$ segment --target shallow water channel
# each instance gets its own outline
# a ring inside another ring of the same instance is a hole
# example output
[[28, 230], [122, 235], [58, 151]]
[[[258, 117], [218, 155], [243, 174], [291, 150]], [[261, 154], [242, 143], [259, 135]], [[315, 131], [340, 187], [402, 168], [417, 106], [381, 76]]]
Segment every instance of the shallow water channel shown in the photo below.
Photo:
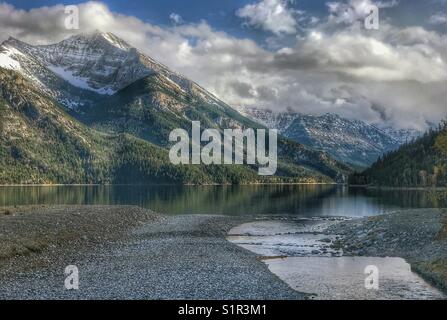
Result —
[[[411, 271], [411, 267], [404, 259], [395, 257], [384, 258], [372, 257], [344, 257], [342, 251], [332, 249], [331, 244], [337, 236], [328, 236], [321, 233], [326, 227], [344, 218], [313, 218], [309, 219], [289, 218], [276, 218], [272, 220], [261, 219], [251, 223], [247, 223], [234, 228], [229, 232], [228, 240], [246, 249], [258, 254], [271, 271], [295, 290], [310, 294], [311, 299], [338, 300], [371, 300], [407, 300], [446, 299], [444, 294], [424, 281], [421, 277]], [[368, 266], [374, 266], [378, 272], [376, 281], [378, 288], [371, 288], [364, 283], [368, 276], [365, 271]]]

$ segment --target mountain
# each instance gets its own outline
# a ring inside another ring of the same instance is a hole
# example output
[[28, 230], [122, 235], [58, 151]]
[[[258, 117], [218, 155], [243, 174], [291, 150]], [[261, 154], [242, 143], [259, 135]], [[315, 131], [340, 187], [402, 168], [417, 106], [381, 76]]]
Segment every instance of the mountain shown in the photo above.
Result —
[[240, 168], [225, 169], [220, 173], [201, 166], [187, 168], [171, 165], [166, 150], [145, 141], [126, 134], [109, 135], [92, 130], [71, 117], [53, 100], [34, 88], [29, 80], [14, 72], [0, 68], [0, 184], [32, 184], [116, 183], [208, 183], [219, 182], [236, 183], [240, 181], [257, 181], [256, 171]]
[[423, 132], [415, 129], [397, 129], [389, 127], [383, 129], [383, 131], [396, 140], [401, 145], [412, 142], [413, 141], [417, 139], [423, 135]]
[[276, 128], [286, 137], [292, 140], [318, 150], [326, 152], [336, 159], [355, 168], [366, 168], [376, 161], [380, 156], [387, 152], [397, 149], [411, 134], [416, 134], [409, 131], [397, 131], [392, 132], [392, 128], [387, 132], [359, 120], [349, 120], [341, 117], [335, 114], [325, 114], [321, 116], [308, 115], [292, 112], [275, 113], [269, 110], [251, 109], [239, 109], [246, 116], [270, 128]]
[[[16, 183], [24, 180], [28, 183], [84, 183], [88, 182], [113, 183], [134, 177], [138, 182], [215, 183], [316, 182], [343, 181], [343, 176], [349, 173], [349, 168], [333, 159], [327, 154], [280, 137], [278, 142], [279, 158], [277, 176], [263, 179], [257, 175], [257, 168], [252, 166], [171, 166], [167, 157], [169, 144], [168, 137], [172, 129], [181, 128], [191, 131], [191, 121], [199, 120], [204, 128], [215, 128], [221, 131], [227, 128], [264, 128], [243, 116], [197, 84], [145, 55], [110, 33], [95, 32], [90, 34], [79, 34], [54, 45], [32, 46], [11, 37], [0, 46], [0, 70], [7, 81], [0, 83], [0, 89], [3, 93], [2, 107], [14, 118], [19, 118], [27, 125], [25, 131], [36, 131], [33, 135], [22, 134], [17, 140], [14, 131], [2, 131], [2, 149], [11, 172], [20, 172], [24, 170], [26, 174], [8, 175], [4, 173], [1, 182]], [[32, 114], [57, 114], [49, 127], [41, 125], [42, 117], [30, 118], [26, 106], [31, 106]], [[9, 118], [2, 118], [2, 126], [10, 128]], [[53, 138], [60, 149], [52, 149], [49, 143]], [[43, 104], [52, 110], [45, 113], [40, 109]], [[69, 153], [73, 160], [67, 160], [65, 147], [70, 149]], [[11, 151], [15, 147], [13, 141], [17, 141], [18, 150]], [[11, 97], [21, 97], [21, 104]], [[65, 161], [72, 164], [63, 169]], [[82, 148], [73, 148], [81, 142]], [[22, 90], [29, 93], [26, 97], [22, 94]], [[59, 132], [49, 136], [47, 132]]]
[[436, 130], [432, 129], [416, 140], [402, 146], [397, 150], [387, 154], [381, 158], [365, 171], [359, 174], [355, 174], [350, 177], [351, 184], [365, 184], [378, 186], [397, 187], [447, 187], [447, 125], [443, 124]]
[[81, 107], [94, 103], [96, 99], [101, 99], [100, 95], [111, 95], [144, 77], [156, 74], [162, 77], [164, 81], [173, 85], [186, 92], [200, 96], [209, 103], [219, 103], [218, 99], [195, 83], [176, 73], [142, 53], [111, 33], [97, 32], [75, 35], [56, 44], [49, 45], [33, 46], [13, 38], [10, 38], [1, 45], [0, 52], [5, 58], [14, 61], [13, 68], [35, 82], [44, 90], [68, 108]]

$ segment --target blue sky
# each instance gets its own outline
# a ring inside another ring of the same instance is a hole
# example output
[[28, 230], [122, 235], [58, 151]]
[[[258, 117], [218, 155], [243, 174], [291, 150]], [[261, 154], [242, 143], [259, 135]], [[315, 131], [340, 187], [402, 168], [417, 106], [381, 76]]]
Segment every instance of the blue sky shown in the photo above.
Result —
[[[237, 10], [255, 1], [251, 0], [226, 0], [222, 1], [206, 0], [131, 0], [127, 1], [117, 0], [102, 1], [113, 11], [129, 15], [135, 16], [147, 22], [162, 25], [171, 25], [172, 23], [170, 16], [173, 13], [179, 14], [186, 23], [196, 23], [205, 20], [213, 27], [239, 37], [248, 37], [260, 42], [270, 35], [260, 30], [251, 28], [244, 27], [242, 19], [236, 16]], [[33, 1], [25, 0], [11, 0], [7, 2], [18, 8], [29, 9], [56, 5], [61, 3], [65, 5], [76, 4], [86, 2], [77, 0], [66, 1], [54, 0], [37, 0]], [[291, 3], [290, 7], [303, 8], [318, 15], [326, 12], [326, 1], [322, 0], [302, 0], [298, 3]]]
[[[260, 44], [272, 35], [268, 32], [255, 28], [249, 28], [243, 25], [244, 20], [236, 15], [237, 10], [249, 4], [257, 2], [254, 0], [226, 0], [222, 1], [204, 0], [130, 0], [126, 1], [118, 0], [103, 1], [112, 11], [137, 17], [142, 20], [154, 24], [167, 26], [173, 23], [169, 16], [173, 13], [179, 14], [186, 23], [197, 23], [205, 19], [208, 24], [217, 29], [242, 38], [246, 37], [257, 40]], [[389, 19], [396, 25], [423, 25], [427, 28], [442, 31], [447, 25], [441, 26], [427, 23], [430, 17], [447, 6], [447, 2], [442, 0], [399, 0], [399, 5], [381, 12], [383, 19]], [[303, 10], [315, 17], [322, 18], [327, 15], [327, 3], [335, 0], [290, 0], [288, 6], [297, 10]], [[57, 0], [10, 0], [6, 2], [18, 8], [29, 9], [60, 4], [68, 5], [86, 2], [78, 0], [63, 1]]]
[[[232, 106], [264, 108], [280, 111], [290, 109], [311, 114], [334, 113], [352, 119], [360, 119], [378, 126], [425, 129], [429, 123], [436, 123], [447, 115], [445, 103], [445, 89], [447, 85], [447, 0], [227, 0], [223, 1], [205, 0], [93, 1], [25, 0], [0, 0], [0, 41], [12, 36], [32, 44], [45, 44], [60, 41], [76, 33], [100, 30], [114, 33], [144, 53], [195, 81]], [[64, 5], [78, 4], [80, 15], [80, 30], [68, 30], [64, 24]], [[380, 25], [378, 30], [366, 30], [364, 22], [371, 6], [379, 7]], [[173, 14], [178, 18], [174, 23]]]

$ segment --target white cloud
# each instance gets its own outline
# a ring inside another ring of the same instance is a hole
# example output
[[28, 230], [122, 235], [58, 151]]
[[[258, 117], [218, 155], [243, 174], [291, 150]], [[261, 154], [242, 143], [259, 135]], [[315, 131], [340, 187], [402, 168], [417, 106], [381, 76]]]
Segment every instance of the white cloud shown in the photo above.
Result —
[[327, 4], [330, 14], [329, 21], [335, 23], [352, 24], [360, 20], [364, 20], [370, 11], [371, 6], [375, 6], [379, 8], [388, 8], [393, 7], [398, 5], [398, 0], [383, 1], [363, 0], [349, 0], [346, 2], [328, 2]]
[[[86, 32], [98, 29], [114, 33], [150, 56], [197, 82], [230, 104], [262, 107], [277, 110], [289, 107], [301, 112], [319, 114], [327, 112], [334, 112], [350, 118], [362, 119], [375, 124], [387, 123], [403, 127], [423, 128], [427, 121], [437, 122], [447, 115], [445, 104], [445, 89], [447, 85], [447, 36], [420, 27], [398, 28], [382, 22], [380, 31], [366, 32], [354, 27], [343, 30], [329, 30], [323, 23], [296, 40], [296, 44], [272, 51], [268, 51], [250, 39], [240, 39], [212, 28], [208, 23], [184, 24], [162, 27], [145, 22], [133, 17], [112, 12], [107, 6], [97, 2], [88, 2], [80, 5], [80, 32]], [[60, 6], [46, 7], [29, 11], [19, 10], [9, 5], [0, 3], [0, 42], [10, 35], [34, 44], [52, 43], [67, 37], [73, 33], [64, 28], [64, 8]]]
[[277, 35], [283, 34], [291, 34], [296, 33], [296, 29], [297, 23], [294, 17], [294, 10], [288, 7], [288, 0], [262, 0], [257, 3], [247, 5], [236, 12], [237, 16], [246, 19], [246, 24], [254, 27], [261, 28], [267, 31], [269, 31]]
[[183, 19], [179, 14], [175, 13], [171, 13], [169, 17], [171, 21], [175, 24], [182, 24], [184, 22]]
[[318, 32], [311, 32], [307, 38], [299, 44], [291, 54], [281, 54], [277, 56], [276, 63], [285, 68], [293, 68], [305, 66], [320, 70], [322, 72], [343, 74], [347, 76], [353, 76], [361, 79], [375, 81], [415, 81], [426, 83], [447, 80], [447, 66], [445, 54], [426, 43], [422, 42], [412, 45], [405, 45], [401, 43], [394, 45], [360, 32], [350, 31], [344, 31], [326, 36]]
[[429, 22], [432, 24], [436, 25], [447, 24], [447, 14], [445, 13], [438, 13], [430, 17]]

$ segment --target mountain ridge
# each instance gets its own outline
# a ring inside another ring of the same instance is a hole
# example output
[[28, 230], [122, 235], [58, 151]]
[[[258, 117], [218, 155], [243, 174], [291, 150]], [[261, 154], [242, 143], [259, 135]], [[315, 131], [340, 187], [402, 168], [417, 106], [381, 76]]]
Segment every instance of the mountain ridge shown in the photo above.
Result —
[[[348, 120], [336, 114], [328, 113], [318, 116], [289, 111], [276, 113], [272, 111], [253, 108], [239, 108], [238, 110], [249, 118], [262, 124], [272, 129], [276, 128], [287, 138], [318, 150], [326, 152], [341, 162], [349, 164], [357, 169], [366, 168], [376, 161], [380, 156], [388, 152], [395, 150], [408, 139], [411, 134], [414, 138], [417, 134], [410, 131], [400, 131], [389, 129], [388, 132], [377, 127], [359, 120]], [[403, 137], [406, 133], [408, 137]]]

